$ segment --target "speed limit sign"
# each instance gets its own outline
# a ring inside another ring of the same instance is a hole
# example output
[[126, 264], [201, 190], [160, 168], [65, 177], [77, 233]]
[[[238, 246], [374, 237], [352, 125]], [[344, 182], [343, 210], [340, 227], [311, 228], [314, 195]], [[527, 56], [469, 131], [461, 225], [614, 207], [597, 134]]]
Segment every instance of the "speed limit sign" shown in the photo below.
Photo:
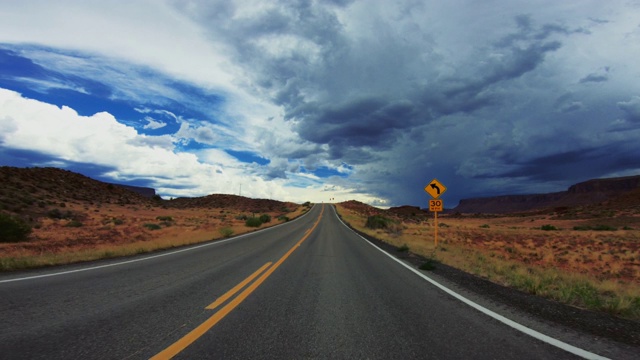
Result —
[[435, 199], [433, 200], [429, 200], [429, 210], [432, 212], [439, 212], [443, 211], [443, 202], [444, 201]]

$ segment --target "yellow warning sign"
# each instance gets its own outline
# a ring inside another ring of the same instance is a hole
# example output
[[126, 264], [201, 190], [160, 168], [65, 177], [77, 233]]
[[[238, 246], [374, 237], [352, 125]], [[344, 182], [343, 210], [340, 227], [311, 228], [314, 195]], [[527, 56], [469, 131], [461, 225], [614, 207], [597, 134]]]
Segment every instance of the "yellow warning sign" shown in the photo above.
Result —
[[424, 190], [435, 199], [439, 197], [445, 192], [447, 188], [436, 179], [433, 179], [429, 184], [425, 186]]

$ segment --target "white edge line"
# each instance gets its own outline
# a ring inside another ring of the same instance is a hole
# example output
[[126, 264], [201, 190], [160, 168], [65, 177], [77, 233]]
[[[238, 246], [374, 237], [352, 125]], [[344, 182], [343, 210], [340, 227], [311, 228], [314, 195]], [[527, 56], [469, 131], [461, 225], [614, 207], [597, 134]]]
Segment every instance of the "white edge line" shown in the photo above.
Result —
[[364, 240], [369, 244], [390, 258], [403, 266], [438, 288], [462, 302], [483, 313], [513, 328], [539, 340], [586, 359], [601, 360], [611, 360], [602, 356], [571, 345], [527, 327], [494, 312], [470, 300], [428, 277], [424, 274], [391, 255], [378, 247], [346, 225], [338, 215], [334, 206], [334, 212], [341, 223], [355, 234]]
[[93, 270], [110, 267], [123, 265], [157, 258], [172, 255], [205, 247], [219, 244], [240, 239], [241, 238], [261, 232], [270, 230], [283, 225], [292, 223], [302, 218], [311, 212], [311, 208], [309, 211], [289, 222], [287, 222], [248, 233], [242, 234], [232, 238], [228, 239], [213, 241], [207, 243], [186, 248], [167, 252], [160, 254], [124, 261], [108, 264], [65, 271], [31, 276], [4, 280], [0, 280], [0, 284], [5, 283], [29, 280], [62, 275]]

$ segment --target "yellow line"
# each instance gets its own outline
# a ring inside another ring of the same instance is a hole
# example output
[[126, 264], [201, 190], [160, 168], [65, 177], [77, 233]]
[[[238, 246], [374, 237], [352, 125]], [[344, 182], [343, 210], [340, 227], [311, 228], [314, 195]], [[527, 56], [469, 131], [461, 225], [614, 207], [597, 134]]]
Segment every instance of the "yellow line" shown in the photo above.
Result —
[[[241, 303], [267, 279], [291, 254], [297, 248], [304, 242], [317, 226], [321, 220], [324, 210], [324, 204], [318, 219], [309, 232], [305, 233], [302, 239], [286, 253], [272, 266], [254, 282], [250, 285], [235, 298], [208, 319], [193, 330], [158, 354], [151, 358], [153, 360], [166, 359], [170, 359], [179, 353], [203, 335], [233, 310]], [[262, 268], [257, 271], [258, 272], [262, 271]]]
[[226, 293], [220, 297], [214, 302], [207, 306], [205, 309], [212, 310], [214, 309], [226, 301], [240, 290], [256, 277], [261, 274], [264, 270], [272, 264], [272, 262], [268, 262], [255, 272], [233, 288]]

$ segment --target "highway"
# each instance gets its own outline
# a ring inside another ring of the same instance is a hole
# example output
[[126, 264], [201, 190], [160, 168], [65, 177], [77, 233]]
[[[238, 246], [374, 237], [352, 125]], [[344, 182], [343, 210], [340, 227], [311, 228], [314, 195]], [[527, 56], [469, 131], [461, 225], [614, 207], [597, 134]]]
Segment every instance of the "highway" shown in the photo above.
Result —
[[527, 335], [471, 307], [438, 288], [382, 252], [342, 224], [332, 206], [318, 204], [298, 220], [247, 235], [194, 247], [131, 258], [2, 275], [0, 279], [0, 358], [5, 359], [208, 359], [575, 359], [576, 355]]

